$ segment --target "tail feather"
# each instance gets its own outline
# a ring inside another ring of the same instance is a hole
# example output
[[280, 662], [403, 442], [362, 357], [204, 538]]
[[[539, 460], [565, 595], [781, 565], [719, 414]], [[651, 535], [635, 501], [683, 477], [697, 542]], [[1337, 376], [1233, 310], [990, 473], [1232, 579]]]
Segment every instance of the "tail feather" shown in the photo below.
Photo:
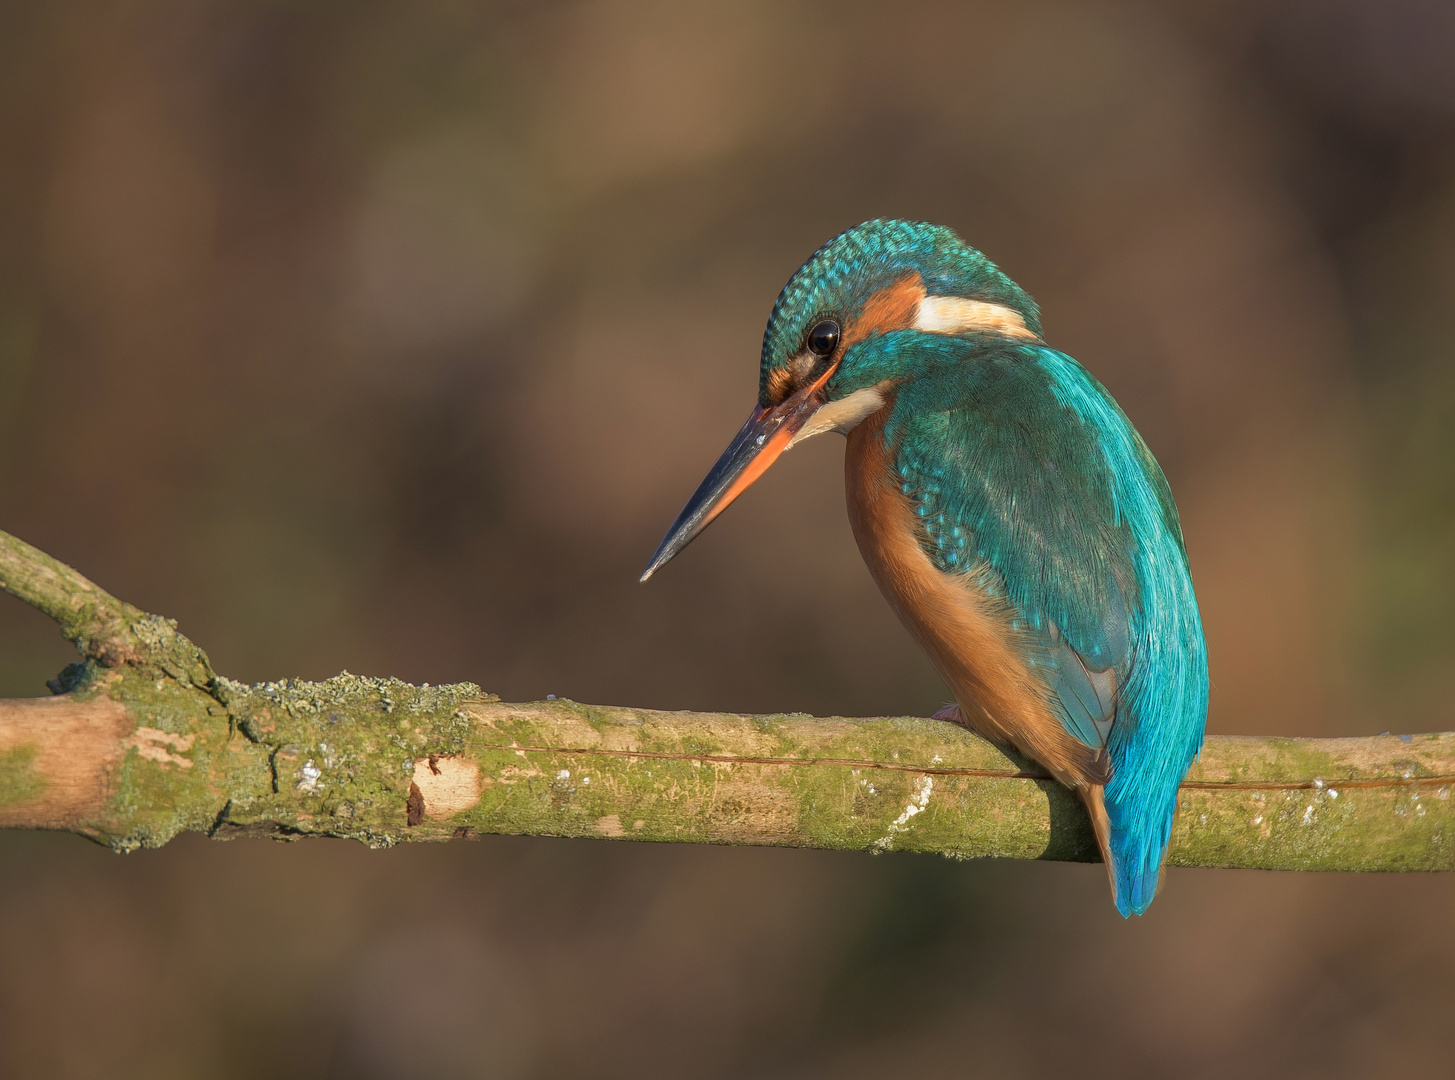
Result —
[[1144, 914], [1153, 899], [1160, 882], [1162, 869], [1160, 862], [1150, 867], [1133, 868], [1127, 861], [1117, 864], [1115, 876], [1116, 884], [1115, 904], [1124, 918]]
[[1171, 822], [1161, 829], [1150, 831], [1128, 828], [1121, 807], [1108, 805], [1102, 785], [1089, 785], [1079, 790], [1088, 810], [1108, 876], [1117, 909], [1124, 918], [1144, 914], [1151, 903], [1161, 882]]

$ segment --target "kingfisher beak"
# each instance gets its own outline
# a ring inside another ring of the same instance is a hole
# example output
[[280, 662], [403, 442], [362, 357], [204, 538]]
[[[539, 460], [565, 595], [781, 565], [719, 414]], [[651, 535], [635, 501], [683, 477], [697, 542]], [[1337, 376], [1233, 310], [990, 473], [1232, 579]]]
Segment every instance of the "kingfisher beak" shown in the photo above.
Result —
[[643, 583], [680, 552], [741, 494], [759, 478], [790, 445], [796, 435], [826, 401], [824, 387], [831, 372], [826, 373], [773, 408], [756, 407], [745, 423], [676, 518], [640, 578]]

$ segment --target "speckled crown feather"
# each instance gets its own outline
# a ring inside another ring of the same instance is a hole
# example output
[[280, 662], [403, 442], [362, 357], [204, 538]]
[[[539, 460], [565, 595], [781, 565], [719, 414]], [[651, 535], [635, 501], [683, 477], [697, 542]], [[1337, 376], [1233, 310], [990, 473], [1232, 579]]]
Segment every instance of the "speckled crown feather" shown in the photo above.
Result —
[[766, 327], [761, 358], [762, 379], [801, 349], [804, 335], [815, 319], [832, 313], [843, 319], [854, 312], [839, 310], [847, 297], [859, 305], [875, 289], [911, 272], [919, 272], [928, 294], [977, 299], [1009, 307], [1022, 315], [1028, 328], [1040, 335], [1039, 311], [1033, 299], [980, 252], [967, 244], [950, 228], [930, 223], [877, 219], [852, 227], [821, 247], [795, 272], [779, 294]]

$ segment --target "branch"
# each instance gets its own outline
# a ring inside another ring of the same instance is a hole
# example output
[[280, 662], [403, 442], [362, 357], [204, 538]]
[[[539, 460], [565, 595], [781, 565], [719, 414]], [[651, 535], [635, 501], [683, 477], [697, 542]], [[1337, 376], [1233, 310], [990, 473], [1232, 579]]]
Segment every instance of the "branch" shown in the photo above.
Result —
[[214, 675], [204, 653], [177, 632], [176, 621], [148, 614], [110, 595], [70, 567], [7, 533], [0, 532], [0, 588], [50, 617], [84, 657], [111, 669], [124, 664], [159, 667], [174, 678], [206, 686]]
[[[552, 701], [509, 705], [469, 684], [435, 687], [343, 674], [319, 683], [292, 681], [247, 686], [213, 674], [205, 656], [168, 621], [127, 606], [44, 553], [0, 532], [0, 586], [53, 616], [84, 657], [58, 680], [56, 698], [0, 701], [0, 826], [73, 830], [123, 851], [162, 844], [186, 829], [224, 838], [245, 835], [351, 837], [372, 845], [499, 833], [847, 849], [931, 851], [951, 855], [1096, 861], [1096, 846], [1078, 800], [1034, 766], [953, 725], [917, 718], [831, 719], [653, 711]], [[1455, 734], [1340, 739], [1212, 737], [1183, 787], [1169, 860], [1174, 865], [1333, 870], [1455, 870]]]

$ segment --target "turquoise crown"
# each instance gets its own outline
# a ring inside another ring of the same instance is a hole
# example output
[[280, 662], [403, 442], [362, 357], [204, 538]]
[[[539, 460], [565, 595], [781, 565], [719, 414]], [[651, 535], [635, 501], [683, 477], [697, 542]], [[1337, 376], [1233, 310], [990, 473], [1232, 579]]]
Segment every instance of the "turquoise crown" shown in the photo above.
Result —
[[765, 330], [761, 360], [763, 377], [801, 350], [805, 333], [820, 317], [834, 315], [844, 319], [866, 299], [874, 291], [911, 272], [919, 272], [928, 294], [971, 298], [1006, 306], [1021, 314], [1030, 330], [1040, 336], [1039, 310], [1033, 299], [983, 254], [964, 242], [951, 228], [930, 223], [877, 218], [850, 228], [819, 248], [791, 277], [777, 298]]

